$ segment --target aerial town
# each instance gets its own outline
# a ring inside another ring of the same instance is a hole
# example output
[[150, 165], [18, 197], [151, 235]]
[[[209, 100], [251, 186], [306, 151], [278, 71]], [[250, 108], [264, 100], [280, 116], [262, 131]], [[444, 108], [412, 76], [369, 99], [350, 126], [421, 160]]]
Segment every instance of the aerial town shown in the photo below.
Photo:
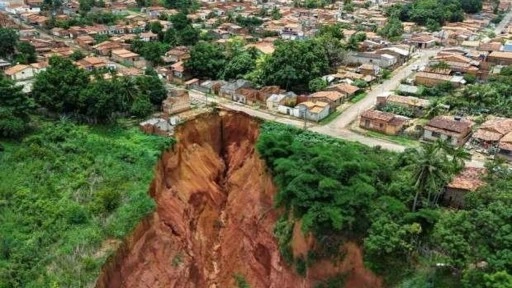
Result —
[[[181, 189], [197, 192], [228, 184], [184, 184], [178, 179], [194, 179], [189, 175], [220, 181], [204, 167], [193, 169], [180, 162], [185, 160], [208, 163], [218, 161], [194, 153], [206, 153], [196, 146], [198, 139], [211, 140], [217, 136], [189, 136], [209, 132], [195, 122], [219, 110], [229, 113], [242, 113], [260, 121], [275, 122], [319, 138], [323, 144], [333, 138], [385, 153], [398, 153], [398, 163], [408, 163], [432, 145], [432, 155], [455, 163], [456, 169], [433, 172], [427, 168], [403, 175], [438, 174], [439, 187], [418, 178], [406, 190], [417, 196], [402, 200], [418, 214], [416, 207], [442, 206], [456, 212], [475, 208], [478, 201], [466, 195], [485, 189], [500, 177], [490, 177], [500, 169], [511, 170], [512, 156], [512, 0], [417, 0], [409, 1], [387, 0], [262, 0], [242, 1], [206, 0], [0, 0], [0, 77], [13, 85], [12, 91], [28, 96], [32, 111], [23, 117], [28, 131], [36, 131], [45, 125], [27, 122], [62, 121], [106, 125], [117, 119], [131, 123], [145, 137], [177, 138], [176, 159], [164, 153], [164, 158], [177, 165], [157, 166], [156, 170], [176, 182], [164, 184], [179, 198]], [[217, 266], [230, 267], [216, 250], [207, 256], [202, 249], [174, 254], [170, 266], [181, 268], [198, 253], [213, 262], [212, 267], [185, 273], [191, 282], [172, 282], [182, 273], [158, 268], [160, 272], [120, 277], [122, 269], [143, 271], [127, 265], [145, 253], [151, 253], [133, 243], [147, 243], [164, 250], [168, 247], [145, 236], [164, 233], [159, 228], [134, 240], [129, 245], [140, 248], [139, 255], [116, 256], [115, 266], [102, 269], [95, 287], [236, 287], [223, 285], [236, 283], [240, 287], [512, 287], [512, 260], [501, 266], [483, 257], [472, 259], [468, 267], [507, 274], [504, 286], [467, 286], [466, 271], [443, 258], [434, 258], [449, 250], [418, 256], [413, 252], [434, 228], [428, 224], [434, 215], [405, 215], [415, 222], [399, 224], [413, 241], [401, 245], [409, 250], [401, 254], [413, 266], [420, 266], [420, 259], [439, 259], [431, 267], [450, 267], [450, 273], [460, 278], [459, 284], [430, 286], [399, 286], [394, 278], [379, 278], [390, 271], [365, 268], [344, 278], [345, 286], [317, 286], [321, 273], [293, 248], [292, 262], [300, 275], [300, 265], [309, 266], [306, 286], [287, 270], [280, 279], [272, 273], [286, 269], [273, 262], [267, 276], [256, 277], [251, 268], [243, 273], [223, 277]], [[240, 164], [228, 145], [218, 152], [228, 175], [239, 173], [246, 163], [260, 167], [243, 145], [264, 146], [255, 138], [269, 132], [253, 132], [255, 124], [244, 118], [233, 120], [219, 113], [223, 128], [218, 129], [245, 136], [235, 146], [248, 153]], [[288, 159], [299, 157], [292, 153], [266, 155], [258, 149], [280, 190], [287, 191], [283, 183], [294, 173], [283, 173]], [[20, 268], [1, 269], [9, 257], [0, 256], [0, 287], [23, 287], [26, 279], [12, 271]], [[399, 179], [397, 175], [382, 179], [361, 168], [349, 168], [376, 179], [371, 185], [393, 191], [393, 184], [374, 184]], [[156, 203], [156, 215], [166, 197], [161, 183], [152, 182], [150, 192]], [[102, 224], [109, 222], [117, 209], [105, 204], [105, 211], [91, 208]], [[301, 218], [302, 230], [318, 235], [320, 230], [305, 226], [325, 227], [318, 219]], [[33, 132], [13, 133], [14, 122], [3, 125], [0, 120], [0, 140]], [[205, 201], [222, 202], [214, 197], [206, 201], [204, 196], [191, 197], [186, 204], [202, 211]], [[275, 256], [266, 245], [254, 257], [287, 257], [281, 246]], [[105, 179], [91, 172], [81, 180], [91, 188]], [[177, 238], [184, 237], [185, 224], [170, 224], [162, 220]], [[285, 208], [302, 217], [310, 216], [300, 204], [285, 204]], [[272, 147], [287, 143], [291, 147], [301, 146], [283, 136], [279, 141], [264, 143]], [[123, 239], [137, 222], [125, 231], [108, 234], [103, 238]], [[358, 243], [371, 256], [372, 237]], [[99, 275], [99, 268], [90, 273], [84, 281], [92, 284]], [[59, 282], [64, 287], [91, 287], [83, 283]], [[210, 247], [226, 247], [225, 238], [219, 237]], [[228, 221], [220, 216], [212, 226], [224, 228]], [[307, 236], [299, 245], [318, 248]], [[231, 121], [245, 125], [242, 132], [233, 130]], [[0, 141], [0, 151], [14, 149], [10, 139], [4, 147]], [[0, 192], [0, 208], [11, 200]], [[123, 155], [123, 161], [135, 163], [137, 156]], [[97, 217], [76, 215], [78, 223]], [[301, 229], [293, 225], [286, 231], [294, 235]], [[27, 146], [41, 142], [30, 135]], [[209, 279], [205, 282], [192, 282], [193, 277]], [[436, 239], [449, 236], [435, 230]], [[0, 252], [8, 256], [11, 250], [0, 247]], [[316, 186], [337, 187], [320, 181]], [[180, 211], [182, 202], [170, 206]], [[288, 194], [278, 201], [292, 201]], [[2, 286], [2, 279], [11, 279], [7, 286]], [[249, 178], [248, 183], [267, 183]], [[366, 231], [379, 231], [371, 224]], [[439, 194], [432, 200], [430, 189]], [[168, 271], [170, 281], [161, 280]], [[475, 252], [469, 248], [459, 255]], [[260, 246], [246, 244], [249, 250]], [[341, 186], [355, 185], [352, 180]], [[149, 279], [143, 286], [139, 279]], [[74, 195], [76, 201], [86, 201]], [[79, 273], [74, 270], [63, 275]]]

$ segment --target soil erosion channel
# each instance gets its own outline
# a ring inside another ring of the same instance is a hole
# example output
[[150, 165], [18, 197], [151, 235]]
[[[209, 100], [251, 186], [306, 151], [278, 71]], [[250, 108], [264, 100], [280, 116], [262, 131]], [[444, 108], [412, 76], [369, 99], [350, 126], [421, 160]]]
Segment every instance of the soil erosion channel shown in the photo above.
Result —
[[[356, 245], [349, 243], [345, 245], [346, 255], [343, 262], [335, 265], [323, 260], [309, 268], [306, 277], [299, 276], [293, 267], [289, 267], [280, 256], [277, 242], [273, 235], [273, 227], [281, 212], [273, 208], [273, 200], [276, 190], [271, 177], [255, 148], [260, 122], [244, 114], [221, 112], [202, 116], [179, 127], [176, 133], [177, 142], [171, 151], [165, 152], [157, 165], [150, 192], [156, 203], [156, 211], [141, 222], [118, 250], [116, 254], [104, 267], [96, 284], [98, 288], [137, 287], [202, 287], [213, 288], [236, 287], [234, 276], [243, 277], [251, 287], [313, 287], [319, 281], [343, 272], [348, 273], [345, 287], [380, 287], [379, 279], [363, 268], [360, 249]], [[294, 232], [294, 253], [301, 252], [309, 246], [300, 234]]]

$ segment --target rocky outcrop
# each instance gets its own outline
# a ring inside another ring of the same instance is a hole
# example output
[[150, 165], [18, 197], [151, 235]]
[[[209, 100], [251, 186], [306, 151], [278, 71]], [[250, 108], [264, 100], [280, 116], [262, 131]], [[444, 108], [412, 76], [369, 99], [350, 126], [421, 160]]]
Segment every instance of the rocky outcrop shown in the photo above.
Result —
[[348, 263], [323, 269], [319, 263], [311, 267], [307, 277], [300, 276], [282, 260], [272, 231], [280, 212], [273, 209], [273, 199], [276, 189], [264, 164], [255, 150], [255, 144], [259, 131], [259, 122], [243, 114], [221, 112], [220, 114], [211, 114], [194, 119], [179, 127], [176, 132], [177, 143], [171, 151], [164, 153], [157, 166], [150, 192], [157, 205], [156, 211], [141, 223], [125, 241], [116, 254], [105, 266], [96, 284], [98, 288], [137, 287], [236, 287], [234, 275], [241, 275], [253, 287], [311, 287], [318, 278], [329, 277], [341, 272], [348, 272], [362, 279], [364, 284], [381, 286], [372, 273], [369, 282], [353, 272], [355, 262], [362, 263], [359, 249], [355, 245], [351, 248], [359, 253]]

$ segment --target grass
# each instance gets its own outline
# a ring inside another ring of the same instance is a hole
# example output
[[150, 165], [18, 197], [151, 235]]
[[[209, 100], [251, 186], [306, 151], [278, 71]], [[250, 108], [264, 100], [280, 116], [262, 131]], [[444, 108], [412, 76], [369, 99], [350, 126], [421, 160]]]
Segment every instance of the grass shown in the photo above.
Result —
[[419, 142], [412, 139], [405, 137], [407, 136], [395, 135], [388, 135], [373, 131], [366, 131], [366, 135], [370, 137], [382, 139], [405, 146], [410, 147], [415, 147], [419, 146]]
[[88, 287], [95, 281], [104, 262], [115, 247], [107, 244], [124, 238], [144, 216], [153, 211], [154, 203], [147, 192], [153, 173], [154, 166], [162, 151], [172, 143], [171, 139], [143, 134], [136, 128], [128, 128], [123, 125], [96, 127], [80, 126], [64, 122], [42, 123], [42, 128], [15, 145], [11, 142], [0, 141], [6, 150], [0, 153], [0, 287]]
[[363, 99], [367, 96], [367, 93], [365, 92], [363, 93], [361, 93], [356, 95], [351, 99], [350, 100], [351, 103], [356, 103]]
[[343, 113], [340, 111], [336, 111], [330, 114], [325, 118], [320, 121], [319, 122], [320, 125], [324, 125], [329, 123]]

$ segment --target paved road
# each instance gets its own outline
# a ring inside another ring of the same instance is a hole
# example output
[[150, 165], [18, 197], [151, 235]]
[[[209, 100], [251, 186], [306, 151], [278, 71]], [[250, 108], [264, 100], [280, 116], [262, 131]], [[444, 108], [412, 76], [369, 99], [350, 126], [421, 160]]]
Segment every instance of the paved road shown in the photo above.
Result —
[[502, 21], [496, 26], [494, 31], [496, 35], [500, 35], [501, 33], [504, 29], [510, 22], [512, 18], [512, 10], [510, 10], [504, 17]]

